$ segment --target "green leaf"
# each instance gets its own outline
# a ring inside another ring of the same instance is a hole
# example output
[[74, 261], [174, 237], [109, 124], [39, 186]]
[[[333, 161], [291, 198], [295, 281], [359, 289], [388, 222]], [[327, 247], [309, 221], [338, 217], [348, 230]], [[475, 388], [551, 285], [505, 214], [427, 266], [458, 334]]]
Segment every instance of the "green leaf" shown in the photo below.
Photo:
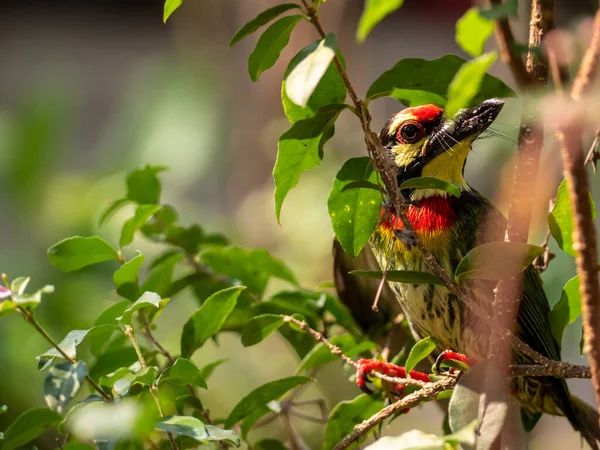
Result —
[[[316, 51], [317, 47], [321, 44], [321, 40], [319, 39], [303, 49], [293, 57], [285, 71], [281, 92], [282, 102], [285, 113], [291, 123], [314, 117], [318, 110], [328, 105], [344, 103], [347, 92], [346, 85], [335, 64], [331, 63], [321, 78], [309, 99], [305, 107], [301, 107], [295, 104], [288, 96], [286, 92], [286, 80], [290, 73], [309, 56]], [[338, 49], [336, 53], [341, 64], [345, 69], [345, 62], [342, 54]]]
[[430, 177], [415, 177], [417, 178], [412, 178], [405, 181], [398, 187], [401, 189], [431, 189], [440, 190], [448, 193], [455, 197], [461, 197], [461, 190], [455, 185], [436, 178]]
[[204, 251], [201, 256], [204, 263], [208, 266], [216, 273], [225, 275], [235, 280], [238, 280], [252, 292], [262, 296], [271, 277], [275, 277], [287, 281], [292, 284], [297, 285], [297, 281], [295, 277], [288, 267], [280, 260], [272, 256], [265, 250], [260, 249], [252, 250], [246, 250], [232, 246], [228, 247], [214, 248]]
[[49, 408], [57, 413], [62, 414], [66, 405], [77, 395], [88, 372], [87, 367], [84, 361], [79, 361], [75, 364], [68, 362], [58, 364], [50, 369], [44, 380], [44, 398]]
[[199, 250], [204, 238], [204, 230], [198, 225], [194, 225], [187, 227], [183, 227], [173, 224], [167, 228], [166, 236], [165, 237], [167, 242], [179, 247], [183, 249], [188, 255], [195, 255]]
[[254, 345], [260, 342], [281, 327], [284, 323], [283, 318], [277, 314], [263, 314], [265, 315], [256, 316], [248, 322], [242, 333], [241, 340], [242, 344], [246, 347]]
[[474, 445], [476, 438], [475, 431], [477, 424], [476, 420], [456, 433], [444, 436], [438, 436], [425, 433], [419, 430], [413, 430], [394, 437], [389, 436], [385, 436], [365, 448], [365, 450], [438, 450], [454, 449], [459, 444]]
[[432, 337], [426, 337], [415, 344], [412, 348], [407, 359], [405, 364], [406, 372], [409, 373], [415, 368], [418, 363], [428, 357], [438, 346], [436, 339]]
[[241, 291], [246, 288], [242, 286], [235, 286], [218, 291], [210, 296], [204, 303], [190, 318], [184, 326], [181, 338], [181, 352], [183, 357], [189, 357], [211, 337], [219, 332], [227, 317], [234, 309]]
[[379, 220], [382, 204], [382, 197], [380, 192], [364, 188], [360, 188], [348, 190], [343, 189], [349, 184], [358, 181], [367, 181], [377, 184], [377, 173], [374, 169], [368, 156], [358, 158], [352, 158], [346, 161], [336, 176], [328, 200], [328, 209], [334, 231], [344, 250], [350, 257], [356, 257], [368, 240], [375, 229]]
[[[567, 179], [563, 179], [557, 191], [556, 202], [552, 210], [548, 216], [548, 222], [550, 231], [560, 248], [571, 256], [576, 257], [577, 253], [573, 246], [573, 211], [569, 196], [568, 190]], [[592, 219], [596, 218], [596, 207], [590, 194], [590, 198], [592, 213]]]
[[342, 111], [347, 108], [347, 105], [335, 104], [325, 106], [318, 110], [313, 117], [295, 122], [290, 129], [283, 134], [279, 140], [277, 158], [273, 173], [275, 184], [275, 207], [277, 220], [280, 221], [281, 208], [284, 200], [291, 189], [297, 185], [301, 174], [320, 165], [323, 157], [323, 148], [325, 144], [333, 135], [335, 122]]
[[237, 447], [241, 444], [239, 436], [233, 431], [224, 429], [211, 425], [206, 424], [205, 428], [208, 435], [208, 441], [229, 441]]
[[63, 240], [48, 249], [48, 255], [50, 262], [61, 270], [66, 271], [72, 271], [101, 262], [118, 259], [117, 251], [105, 241], [101, 238], [97, 236], [87, 237], [74, 236]]
[[235, 34], [229, 43], [230, 47], [234, 45], [241, 40], [256, 31], [261, 27], [265, 25], [283, 13], [292, 9], [298, 9], [301, 7], [297, 4], [291, 3], [287, 3], [274, 6], [262, 12], [252, 20], [241, 27]]
[[253, 450], [287, 450], [287, 448], [281, 441], [274, 439], [264, 439], [257, 442], [252, 446]]
[[[368, 418], [383, 408], [383, 401], [366, 394], [362, 394], [352, 400], [347, 401], [343, 401], [337, 404], [331, 412], [326, 427], [324, 439], [322, 446], [322, 450], [331, 450], [347, 435], [353, 430], [355, 425]], [[368, 433], [363, 436], [359, 442], [364, 441], [368, 435]]]
[[141, 252], [137, 251], [135, 256], [120, 267], [113, 275], [113, 281], [116, 287], [117, 293], [123, 297], [132, 301], [136, 299], [140, 296], [140, 291], [138, 283], [139, 271], [144, 261], [144, 256]]
[[160, 204], [161, 183], [156, 175], [167, 168], [164, 166], [158, 166], [146, 165], [145, 167], [131, 171], [127, 176], [126, 180], [127, 188], [127, 194], [126, 198], [141, 205]]
[[281, 52], [289, 42], [290, 35], [297, 23], [305, 17], [301, 15], [292, 15], [280, 19], [271, 25], [260, 37], [254, 50], [249, 56], [248, 67], [249, 75], [253, 81], [258, 81], [260, 74], [273, 66], [279, 57]]
[[[319, 367], [334, 361], [339, 360], [338, 356], [332, 354], [330, 349], [320, 342], [303, 358], [297, 370], [297, 373]], [[362, 353], [367, 351], [376, 349], [376, 344], [370, 341], [365, 341], [357, 343], [353, 336], [346, 334], [330, 337], [329, 341], [338, 347], [348, 356], [352, 358], [357, 356]]]
[[[86, 330], [71, 330], [59, 344], [59, 346], [69, 357], [74, 358], [76, 357], [76, 347], [83, 342], [84, 339], [91, 330], [90, 328]], [[55, 348], [53, 347], [43, 353], [35, 357], [38, 361], [38, 370], [44, 370], [51, 366], [55, 358], [64, 358], [63, 355]], [[115, 325], [113, 329], [117, 328]]]
[[161, 296], [167, 296], [172, 280], [174, 271], [176, 264], [183, 260], [184, 256], [178, 252], [169, 255], [165, 258], [161, 260], [159, 264], [153, 266], [141, 287], [141, 291], [150, 291], [155, 292]]
[[303, 60], [297, 64], [287, 76], [285, 82], [286, 95], [297, 105], [303, 108], [307, 106], [308, 101], [333, 60], [337, 50], [338, 45], [336, 35], [330, 32], [311, 52], [306, 54]]
[[144, 387], [152, 387], [160, 370], [155, 366], [149, 366], [139, 371], [132, 380], [116, 380], [113, 386], [115, 386], [115, 390], [118, 391], [117, 387], [120, 381], [125, 381], [128, 386], [127, 390], [124, 389], [125, 393], [129, 392], [129, 395], [137, 395], [142, 391]]
[[137, 362], [138, 362], [138, 357], [134, 349], [130, 347], [124, 347], [116, 349], [112, 349], [101, 354], [98, 358], [95, 364], [91, 367], [89, 375], [95, 380], [97, 380], [105, 376], [114, 372], [122, 367], [128, 367]]
[[557, 343], [561, 344], [565, 328], [569, 324], [574, 322], [577, 317], [581, 314], [581, 299], [579, 289], [579, 276], [575, 276], [568, 281], [563, 288], [560, 299], [555, 305], [549, 315], [549, 319], [552, 333]]
[[126, 198], [122, 198], [117, 200], [116, 200], [110, 204], [106, 210], [101, 214], [99, 221], [99, 226], [101, 226], [111, 217], [118, 211], [130, 202], [130, 200]]
[[28, 410], [22, 414], [8, 427], [4, 433], [4, 438], [2, 448], [4, 450], [14, 450], [24, 445], [33, 440], [49, 429], [59, 424], [62, 419], [61, 415], [47, 408], [37, 408]]
[[534, 245], [516, 242], [510, 242], [498, 241], [483, 244], [474, 248], [465, 255], [456, 268], [455, 277], [457, 281], [469, 279], [498, 280], [516, 275], [521, 272], [531, 264], [536, 257], [543, 253], [544, 249]]
[[200, 371], [193, 362], [184, 358], [178, 358], [175, 362], [162, 373], [158, 380], [158, 385], [166, 381], [176, 386], [180, 386], [189, 384], [198, 386], [207, 389], [207, 384]]
[[131, 325], [131, 322], [133, 313], [143, 308], [151, 306], [157, 308], [160, 306], [161, 298], [159, 295], [153, 292], [145, 291], [142, 296], [123, 312], [122, 316], [116, 319], [119, 323], [127, 325]]
[[225, 428], [230, 428], [235, 424], [253, 411], [282, 396], [290, 390], [310, 381], [314, 381], [312, 378], [303, 376], [295, 376], [281, 379], [267, 383], [255, 389], [242, 399], [234, 408], [225, 422]]
[[[460, 67], [464, 64], [465, 60], [455, 55], [446, 55], [438, 59], [430, 61], [416, 58], [409, 58], [401, 60], [391, 69], [383, 73], [370, 87], [367, 93], [367, 99], [373, 99], [384, 96], [390, 96], [397, 99], [407, 106], [412, 106], [430, 103], [443, 107], [446, 102], [445, 98], [449, 86]], [[494, 97], [512, 97], [516, 94], [498, 78], [485, 74], [478, 95], [471, 100], [471, 104], [478, 104], [487, 99]]]
[[457, 21], [456, 28], [456, 42], [465, 52], [475, 57], [483, 54], [484, 45], [488, 38], [494, 33], [494, 21], [483, 17], [479, 9], [474, 7], [466, 11], [464, 15]]
[[165, 0], [163, 16], [163, 20], [165, 24], [169, 18], [173, 13], [176, 10], [182, 5], [182, 0]]
[[[443, 281], [435, 275], [426, 272], [399, 270], [392, 270], [387, 272], [386, 280], [396, 282], [418, 284], [427, 284], [444, 285]], [[366, 271], [356, 270], [348, 273], [355, 275], [364, 276], [371, 278], [380, 279], [384, 276], [382, 271]]]
[[404, 2], [404, 0], [365, 0], [363, 12], [360, 19], [357, 31], [356, 37], [359, 42], [363, 42], [374, 27], [388, 15], [400, 8]]
[[477, 421], [477, 450], [487, 450], [491, 448], [494, 441], [501, 431], [508, 409], [507, 399], [502, 389], [494, 389], [490, 391], [489, 386], [502, 386], [505, 382], [504, 376], [489, 362], [481, 362], [464, 374], [455, 387], [448, 409], [450, 428], [455, 434], [466, 427], [472, 426], [473, 422]]
[[445, 112], [446, 117], [451, 118], [460, 110], [469, 106], [480, 90], [481, 85], [489, 67], [497, 58], [497, 52], [493, 51], [482, 55], [462, 65], [453, 79], [448, 89], [447, 102]]
[[161, 419], [156, 425], [157, 429], [177, 435], [189, 437], [201, 442], [206, 442], [208, 439], [208, 435], [204, 423], [195, 417], [185, 416], [170, 416]]
[[149, 204], [145, 205], [140, 205], [136, 208], [135, 215], [126, 221], [123, 225], [119, 242], [120, 248], [130, 244], [133, 240], [135, 232], [138, 230], [161, 208], [160, 205], [152, 205]]

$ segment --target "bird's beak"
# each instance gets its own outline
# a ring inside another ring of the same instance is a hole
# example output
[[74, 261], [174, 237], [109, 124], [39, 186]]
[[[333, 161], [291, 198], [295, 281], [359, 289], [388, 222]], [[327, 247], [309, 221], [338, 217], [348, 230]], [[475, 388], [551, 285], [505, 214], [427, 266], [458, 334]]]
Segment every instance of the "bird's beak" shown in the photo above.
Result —
[[468, 142], [469, 144], [478, 136], [489, 127], [499, 114], [504, 105], [504, 101], [497, 99], [489, 99], [474, 107], [461, 110], [452, 120], [447, 119], [437, 128], [432, 133], [426, 146], [425, 154], [431, 158], [436, 156], [444, 151], [448, 151], [450, 147]]

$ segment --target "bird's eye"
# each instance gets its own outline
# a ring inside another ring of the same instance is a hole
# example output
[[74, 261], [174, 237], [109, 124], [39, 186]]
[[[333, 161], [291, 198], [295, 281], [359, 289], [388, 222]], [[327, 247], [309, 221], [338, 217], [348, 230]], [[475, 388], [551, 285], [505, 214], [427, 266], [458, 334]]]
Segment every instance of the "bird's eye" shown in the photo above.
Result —
[[417, 141], [422, 137], [423, 129], [421, 125], [417, 122], [410, 121], [402, 125], [397, 134], [397, 139], [405, 143], [413, 143]]

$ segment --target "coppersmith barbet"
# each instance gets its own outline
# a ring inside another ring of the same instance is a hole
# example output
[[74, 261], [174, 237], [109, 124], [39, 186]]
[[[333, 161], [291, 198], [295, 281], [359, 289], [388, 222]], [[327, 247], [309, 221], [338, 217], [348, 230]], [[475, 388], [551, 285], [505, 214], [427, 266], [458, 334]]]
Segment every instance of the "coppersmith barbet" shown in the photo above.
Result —
[[[406, 213], [418, 237], [448, 273], [453, 273], [461, 259], [473, 248], [483, 243], [504, 240], [505, 218], [490, 202], [464, 180], [464, 167], [473, 143], [495, 120], [504, 104], [500, 99], [490, 99], [475, 107], [461, 111], [452, 119], [446, 118], [442, 109], [433, 104], [405, 109], [388, 120], [379, 135], [384, 148], [396, 166], [398, 184], [415, 177], [432, 177], [457, 185], [461, 192], [459, 198], [435, 189], [404, 189], [403, 193], [411, 203]], [[411, 331], [417, 340], [431, 335], [439, 342], [438, 354], [448, 350], [461, 353], [476, 361], [485, 361], [490, 329], [443, 285], [414, 284], [389, 282], [390, 287], [408, 321]], [[570, 394], [565, 380], [552, 377], [516, 377], [511, 379], [511, 391], [525, 409], [531, 412], [565, 416], [593, 449], [599, 449], [600, 433], [597, 413], [593, 408]], [[561, 360], [560, 349], [552, 334], [548, 316], [550, 309], [539, 275], [531, 265], [525, 270], [521, 300], [514, 331], [524, 342], [546, 357], [557, 361]], [[380, 222], [370, 241], [370, 248], [381, 269], [431, 272], [420, 251], [397, 236], [403, 223], [384, 205]], [[495, 282], [474, 281], [466, 287], [477, 291], [473, 297], [490, 314]], [[525, 355], [512, 351], [513, 364], [534, 364]], [[339, 293], [343, 300], [352, 296], [348, 291]], [[363, 300], [370, 306], [372, 298]]]

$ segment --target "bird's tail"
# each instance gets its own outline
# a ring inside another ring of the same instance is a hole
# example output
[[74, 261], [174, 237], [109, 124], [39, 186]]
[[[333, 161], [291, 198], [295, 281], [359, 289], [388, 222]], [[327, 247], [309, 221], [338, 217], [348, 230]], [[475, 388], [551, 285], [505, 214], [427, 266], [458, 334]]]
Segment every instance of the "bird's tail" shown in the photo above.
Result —
[[567, 415], [568, 419], [572, 425], [582, 436], [588, 443], [593, 450], [599, 450], [600, 434], [600, 426], [599, 422], [600, 418], [597, 411], [587, 403], [575, 396], [571, 395], [571, 404], [574, 411], [574, 415]]

